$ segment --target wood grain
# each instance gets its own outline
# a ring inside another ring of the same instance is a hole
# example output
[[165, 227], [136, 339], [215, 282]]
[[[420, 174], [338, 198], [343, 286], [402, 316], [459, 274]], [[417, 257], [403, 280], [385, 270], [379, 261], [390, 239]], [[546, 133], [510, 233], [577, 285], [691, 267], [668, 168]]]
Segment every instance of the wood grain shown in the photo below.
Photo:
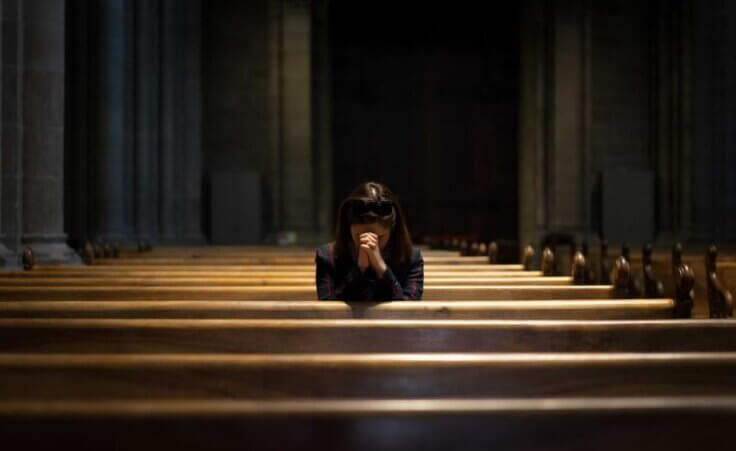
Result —
[[0, 352], [144, 353], [263, 353], [440, 352], [657, 352], [736, 351], [736, 320], [657, 320], [607, 321], [533, 320], [307, 320], [115, 319], [0, 319]]
[[670, 299], [638, 299], [634, 300], [581, 300], [505, 301], [426, 301], [370, 303], [366, 302], [314, 301], [36, 301], [0, 302], [0, 317], [9, 318], [211, 318], [228, 319], [288, 318], [299, 319], [347, 319], [351, 318], [382, 319], [663, 319], [672, 317], [674, 302]]
[[98, 399], [287, 398], [406, 398], [478, 397], [517, 398], [557, 396], [598, 396], [735, 395], [736, 352], [724, 353], [615, 353], [493, 354], [480, 353], [370, 354], [142, 354], [136, 355], [0, 354], [0, 400]]
[[[0, 300], [197, 300], [293, 300], [316, 299], [316, 288], [299, 286], [194, 286], [190, 287], [170, 286], [132, 286], [94, 287], [0, 287]], [[423, 300], [531, 300], [554, 299], [606, 299], [614, 297], [613, 288], [608, 286], [539, 286], [527, 285], [489, 285], [467, 286], [462, 285], [435, 285], [425, 287]]]
[[688, 397], [630, 398], [447, 399], [305, 400], [173, 400], [0, 402], [0, 429], [4, 445], [10, 449], [58, 449], [59, 443], [73, 443], [75, 449], [103, 449], [113, 445], [118, 449], [140, 449], [142, 443], [152, 449], [212, 449], [214, 443], [219, 448], [296, 450], [301, 449], [402, 450], [411, 449], [448, 450], [461, 446], [463, 450], [485, 450], [508, 446], [516, 450], [549, 449], [593, 449], [606, 450], [635, 449], [698, 449], [721, 450], [731, 449], [732, 443], [723, 437], [723, 431], [729, 431], [736, 416], [736, 399], [730, 396]]

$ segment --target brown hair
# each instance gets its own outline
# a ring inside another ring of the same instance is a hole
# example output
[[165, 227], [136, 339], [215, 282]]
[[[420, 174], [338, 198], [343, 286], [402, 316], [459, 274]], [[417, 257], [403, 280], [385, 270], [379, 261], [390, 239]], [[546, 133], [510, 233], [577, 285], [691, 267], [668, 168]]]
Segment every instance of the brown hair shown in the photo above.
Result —
[[[350, 246], [352, 239], [350, 227], [354, 224], [367, 224], [378, 223], [391, 229], [391, 236], [386, 248], [390, 250], [390, 263], [397, 264], [402, 264], [410, 261], [412, 250], [412, 242], [398, 199], [390, 189], [384, 185], [376, 182], [367, 182], [359, 185], [341, 204], [338, 210], [336, 225], [336, 240], [335, 249], [338, 256], [350, 255]], [[361, 204], [368, 204], [391, 205], [386, 210], [384, 216], [382, 211], [376, 212], [369, 209], [360, 208]]]

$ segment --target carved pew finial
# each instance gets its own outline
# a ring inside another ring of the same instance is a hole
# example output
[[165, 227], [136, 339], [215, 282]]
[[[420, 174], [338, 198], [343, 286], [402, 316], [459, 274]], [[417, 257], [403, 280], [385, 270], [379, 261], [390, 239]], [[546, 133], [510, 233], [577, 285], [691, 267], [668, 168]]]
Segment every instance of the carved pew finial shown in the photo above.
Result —
[[682, 262], [682, 255], [683, 251], [681, 243], [674, 243], [672, 251], [672, 269], [673, 279], [675, 286], [675, 307], [674, 316], [677, 318], [688, 318], [692, 316], [692, 309], [694, 305], [694, 287], [695, 283], [694, 272], [690, 267]]
[[630, 291], [631, 283], [631, 269], [630, 264], [622, 255], [615, 260], [611, 277], [613, 282], [615, 297], [620, 298], [627, 298], [631, 297]]
[[628, 243], [622, 243], [621, 258], [625, 259], [629, 266], [629, 285], [628, 296], [633, 298], [640, 297], [642, 292], [640, 284], [638, 280], [631, 271], [631, 267], [630, 248]]
[[82, 251], [82, 256], [83, 262], [87, 265], [91, 265], [94, 263], [95, 255], [94, 248], [92, 244], [87, 240], [84, 245]]
[[585, 272], [584, 277], [585, 275], [584, 282], [586, 284], [593, 284], [595, 280], [595, 274], [591, 262], [589, 251], [589, 246], [588, 242], [584, 240], [582, 243], [581, 250], [582, 254], [585, 259]]
[[22, 265], [24, 270], [29, 271], [33, 269], [35, 265], [35, 257], [33, 251], [30, 247], [25, 247], [22, 253], [21, 260], [22, 258]]
[[103, 258], [103, 250], [101, 245], [101, 241], [98, 239], [93, 245], [94, 251], [94, 255], [95, 259], [99, 259]]
[[483, 256], [488, 256], [488, 247], [486, 243], [485, 242], [481, 242], [478, 246], [478, 255]]
[[522, 263], [524, 270], [528, 271], [532, 269], [533, 262], [535, 253], [532, 245], [527, 245], [524, 251], [522, 259]]
[[582, 251], [577, 251], [574, 255], [572, 265], [572, 269], [571, 273], [574, 284], [578, 285], [582, 285], [586, 283], [586, 278], [587, 266], [586, 259]]
[[694, 292], [695, 278], [693, 270], [687, 265], [681, 263], [674, 269], [675, 293], [675, 303], [674, 316], [677, 318], [690, 318], [692, 315], [692, 311], [694, 304]]
[[732, 317], [733, 313], [733, 298], [731, 293], [723, 286], [718, 277], [716, 261], [717, 259], [717, 250], [716, 246], [712, 245], [708, 249], [706, 255], [706, 274], [707, 286], [710, 314], [710, 318], [725, 318]]
[[664, 297], [664, 290], [662, 282], [657, 279], [654, 273], [653, 267], [652, 256], [653, 250], [651, 244], [647, 243], [642, 250], [642, 262], [644, 286], [644, 295], [648, 298], [660, 298]]
[[[492, 241], [488, 246], [488, 253], [489, 263], [492, 264], [496, 264], [498, 260], [498, 246], [496, 242]], [[532, 250], [532, 256], [533, 254], [533, 248]]]
[[553, 252], [550, 247], [545, 247], [542, 256], [541, 269], [543, 276], [555, 276], [555, 256]]
[[608, 256], [608, 244], [606, 240], [602, 240], [601, 243], [600, 266], [600, 278], [599, 283], [603, 285], [611, 285], [611, 268]]
[[630, 248], [627, 242], [622, 244], [621, 256], [625, 258], [629, 263], [631, 263], [630, 254]]
[[479, 254], [479, 243], [474, 241], [470, 246], [470, 249], [469, 254], [472, 256], [478, 256]]
[[678, 242], [673, 245], [672, 254], [672, 267], [673, 279], [677, 280], [676, 279], [677, 273], [678, 268], [682, 265], [682, 252], [683, 254], [682, 244]]
[[105, 242], [103, 245], [103, 252], [104, 258], [112, 258], [113, 256], [113, 252], [112, 247], [109, 242]]

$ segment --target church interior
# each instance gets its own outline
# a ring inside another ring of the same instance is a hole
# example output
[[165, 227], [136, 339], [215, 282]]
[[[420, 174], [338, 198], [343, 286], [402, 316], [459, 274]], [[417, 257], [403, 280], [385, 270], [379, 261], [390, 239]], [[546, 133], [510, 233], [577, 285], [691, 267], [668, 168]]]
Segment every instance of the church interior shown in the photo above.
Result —
[[736, 420], [736, 332], [732, 290], [736, 289], [736, 2], [721, 0], [522, 0], [515, 2], [352, 2], [345, 0], [0, 0], [0, 443], [3, 449], [169, 449], [340, 450], [733, 449], [728, 432]]

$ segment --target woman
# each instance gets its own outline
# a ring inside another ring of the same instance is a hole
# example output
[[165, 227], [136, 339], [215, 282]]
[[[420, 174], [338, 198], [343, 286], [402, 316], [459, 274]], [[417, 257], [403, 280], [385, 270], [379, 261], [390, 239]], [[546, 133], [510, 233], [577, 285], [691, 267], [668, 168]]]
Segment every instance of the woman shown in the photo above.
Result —
[[318, 247], [316, 258], [316, 277], [318, 297], [322, 300], [334, 299], [345, 300], [370, 300], [421, 299], [423, 288], [423, 260], [420, 251], [412, 247], [410, 236], [400, 207], [396, 197], [386, 186], [372, 181], [358, 186], [350, 196], [342, 202], [338, 211], [335, 242]]

